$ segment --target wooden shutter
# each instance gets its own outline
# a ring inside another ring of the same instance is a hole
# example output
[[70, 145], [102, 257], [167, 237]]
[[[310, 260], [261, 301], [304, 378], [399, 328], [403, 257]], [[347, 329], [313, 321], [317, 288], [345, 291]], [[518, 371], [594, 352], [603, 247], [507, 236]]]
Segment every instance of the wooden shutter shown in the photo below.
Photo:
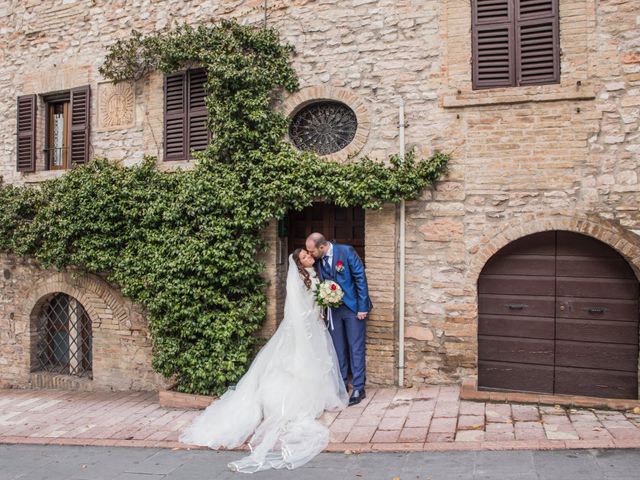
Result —
[[203, 151], [207, 146], [210, 139], [210, 132], [207, 126], [207, 120], [208, 114], [205, 103], [205, 85], [207, 78], [207, 74], [205, 69], [195, 69], [189, 71], [188, 102], [188, 135], [189, 158], [192, 151]]
[[475, 89], [514, 85], [515, 76], [514, 61], [514, 49], [513, 0], [472, 0], [472, 44], [473, 88]]
[[26, 95], [18, 97], [17, 102], [17, 171], [26, 172], [31, 172], [35, 171], [35, 150], [36, 128], [36, 115], [37, 95]]
[[89, 158], [90, 109], [90, 86], [83, 86], [71, 90], [71, 110], [70, 133], [70, 160], [71, 166], [85, 164]]
[[519, 85], [542, 84], [555, 83], [559, 82], [560, 66], [559, 51], [558, 0], [516, 0], [516, 19], [515, 23], [516, 35], [516, 74]]
[[187, 134], [186, 75], [185, 71], [184, 72], [166, 75], [164, 87], [165, 98], [164, 107], [164, 159], [168, 161], [186, 159], [188, 154]]

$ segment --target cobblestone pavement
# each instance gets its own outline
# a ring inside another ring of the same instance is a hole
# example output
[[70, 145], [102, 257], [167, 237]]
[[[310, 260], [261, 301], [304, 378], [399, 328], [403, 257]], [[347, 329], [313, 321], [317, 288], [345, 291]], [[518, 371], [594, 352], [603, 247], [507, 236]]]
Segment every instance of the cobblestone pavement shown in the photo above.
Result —
[[[321, 420], [331, 428], [331, 443], [327, 450], [337, 452], [398, 451], [493, 450], [592, 448], [640, 448], [640, 415], [632, 412], [590, 409], [572, 409], [550, 406], [460, 401], [458, 386], [434, 386], [414, 389], [372, 389], [367, 391], [368, 397], [360, 404], [340, 412], [326, 412]], [[181, 430], [197, 415], [198, 411], [160, 408], [156, 392], [96, 393], [47, 390], [0, 390], [0, 443], [185, 448], [177, 440]]]
[[[383, 452], [346, 455], [335, 453], [321, 454], [306, 465], [293, 471], [266, 471], [255, 475], [259, 480], [284, 479], [307, 480], [345, 479], [390, 480], [576, 480], [637, 480], [640, 467], [640, 451], [620, 449], [614, 450], [512, 451], [499, 452], [491, 451], [430, 452], [395, 453]], [[94, 447], [34, 445], [0, 445], [0, 480], [175, 480], [236, 479], [249, 477], [227, 470], [227, 463], [241, 456], [241, 452], [218, 452], [199, 450], [177, 450], [150, 448]]]

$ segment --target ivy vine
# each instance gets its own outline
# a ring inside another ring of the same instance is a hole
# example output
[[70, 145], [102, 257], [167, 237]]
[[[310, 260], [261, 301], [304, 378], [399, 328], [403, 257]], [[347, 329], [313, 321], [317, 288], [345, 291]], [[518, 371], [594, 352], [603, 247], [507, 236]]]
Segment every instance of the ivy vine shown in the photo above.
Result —
[[195, 65], [207, 68], [206, 101], [213, 138], [207, 149], [198, 154], [194, 170], [164, 173], [157, 170], [154, 158], [146, 158], [140, 166], [124, 167], [99, 158], [35, 189], [5, 185], [0, 188], [0, 250], [23, 255], [34, 255], [42, 265], [63, 269], [71, 266], [102, 275], [147, 310], [154, 347], [153, 368], [176, 381], [178, 391], [218, 395], [242, 376], [252, 356], [258, 332], [266, 317], [264, 266], [256, 258], [266, 247], [261, 234], [270, 220], [282, 217], [287, 211], [303, 209], [319, 198], [344, 206], [360, 206], [374, 210], [384, 203], [414, 198], [445, 171], [449, 156], [440, 152], [420, 161], [410, 152], [402, 162], [396, 155], [381, 163], [365, 158], [344, 163], [329, 162], [311, 153], [299, 152], [284, 140], [289, 120], [274, 107], [284, 94], [298, 89], [297, 76], [290, 63], [293, 47], [282, 43], [277, 31], [224, 22], [196, 28], [184, 25], [171, 32], [145, 35], [136, 32], [111, 47], [100, 72], [113, 81], [137, 80], [156, 70], [167, 73]]

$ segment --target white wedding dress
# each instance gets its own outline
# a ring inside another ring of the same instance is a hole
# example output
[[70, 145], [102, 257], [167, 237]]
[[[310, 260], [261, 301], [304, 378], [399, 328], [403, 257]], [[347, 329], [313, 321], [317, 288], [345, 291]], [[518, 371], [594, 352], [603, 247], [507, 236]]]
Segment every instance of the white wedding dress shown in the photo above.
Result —
[[306, 288], [293, 260], [290, 255], [284, 318], [276, 332], [259, 353], [234, 390], [230, 389], [202, 413], [180, 437], [180, 442], [210, 447], [214, 449], [239, 447], [253, 434], [249, 442], [250, 455], [229, 464], [229, 468], [240, 472], [251, 473], [272, 468], [296, 468], [306, 463], [318, 454], [329, 444], [329, 430], [316, 420], [325, 410], [341, 410], [348, 404], [348, 396], [340, 374], [336, 353], [330, 336], [321, 318], [321, 310], [315, 303], [313, 291], [317, 282], [315, 271], [308, 269], [313, 281], [311, 291]]

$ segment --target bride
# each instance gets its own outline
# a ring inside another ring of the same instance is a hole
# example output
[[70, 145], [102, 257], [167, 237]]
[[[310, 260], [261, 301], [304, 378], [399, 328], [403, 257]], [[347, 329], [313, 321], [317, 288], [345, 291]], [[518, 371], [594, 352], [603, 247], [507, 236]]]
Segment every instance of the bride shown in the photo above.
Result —
[[333, 343], [321, 317], [321, 310], [315, 303], [313, 291], [317, 282], [313, 258], [305, 249], [296, 249], [289, 259], [284, 318], [276, 332], [258, 354], [248, 370], [234, 389], [230, 389], [204, 411], [180, 437], [180, 442], [210, 447], [214, 449], [239, 447], [253, 434], [249, 442], [251, 454], [228, 465], [232, 470], [248, 473], [274, 468], [296, 468], [306, 463], [322, 451], [329, 443], [329, 430], [315, 419], [326, 410], [341, 410], [348, 404], [348, 397], [340, 372]]

